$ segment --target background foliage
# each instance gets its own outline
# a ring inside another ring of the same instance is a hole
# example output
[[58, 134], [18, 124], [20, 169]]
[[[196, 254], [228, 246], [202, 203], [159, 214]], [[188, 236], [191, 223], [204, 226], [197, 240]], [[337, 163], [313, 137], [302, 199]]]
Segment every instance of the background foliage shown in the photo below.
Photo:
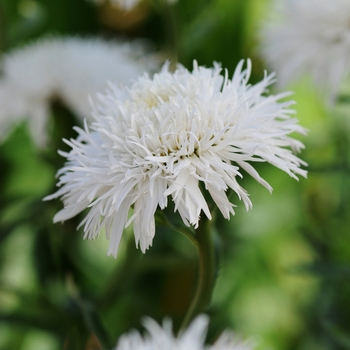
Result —
[[[96, 241], [83, 241], [81, 232], [75, 230], [80, 218], [73, 219], [63, 225], [51, 223], [53, 216], [61, 206], [60, 201], [42, 202], [42, 198], [55, 190], [55, 173], [63, 164], [63, 159], [57, 155], [57, 149], [65, 149], [62, 138], [74, 137], [74, 117], [64, 107], [54, 105], [52, 110], [50, 143], [45, 150], [36, 149], [25, 124], [19, 125], [0, 146], [0, 349], [13, 350], [101, 349], [91, 330], [99, 331], [101, 337], [114, 344], [121, 333], [139, 327], [141, 316], [148, 315], [160, 321], [166, 315], [172, 316], [176, 328], [180, 323], [193, 291], [196, 275], [197, 253], [185, 236], [159, 226], [152, 248], [144, 255], [135, 246], [132, 233], [128, 232], [123, 238], [117, 259], [106, 256], [107, 242], [103, 235]], [[350, 349], [350, 155], [350, 105], [345, 98], [332, 108], [326, 108], [307, 80], [290, 87], [295, 93], [296, 107], [301, 124], [310, 130], [309, 136], [302, 139], [307, 148], [300, 157], [309, 162], [309, 178], [296, 182], [285, 174], [262, 164], [258, 169], [274, 188], [272, 196], [262, 186], [247, 177], [243, 181], [255, 206], [248, 214], [237, 200], [237, 215], [228, 222], [217, 216], [216, 225], [220, 239], [216, 242], [221, 261], [218, 281], [208, 313], [212, 319], [208, 337], [212, 339], [225, 328], [230, 327], [244, 336], [255, 336], [260, 339], [262, 348], [277, 350], [317, 350]], [[250, 57], [253, 61], [253, 82], [262, 78], [264, 65], [258, 55], [259, 29], [269, 0], [179, 0], [172, 13], [159, 13], [158, 8], [144, 4], [134, 11], [126, 15], [108, 6], [98, 7], [84, 0], [0, 0], [0, 47], [3, 52], [19, 47], [36, 38], [47, 34], [139, 38], [149, 39], [156, 49], [162, 50], [190, 68], [194, 58], [201, 64], [211, 66], [213, 61], [221, 62], [231, 75], [239, 59]]]

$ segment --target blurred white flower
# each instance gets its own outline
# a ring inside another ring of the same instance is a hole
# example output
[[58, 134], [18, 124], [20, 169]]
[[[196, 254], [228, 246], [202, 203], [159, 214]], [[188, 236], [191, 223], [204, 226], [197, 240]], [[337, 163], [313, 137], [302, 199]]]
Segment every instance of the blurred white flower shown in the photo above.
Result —
[[143, 336], [136, 330], [121, 336], [115, 350], [251, 350], [255, 348], [254, 343], [243, 342], [230, 332], [226, 331], [219, 338], [212, 346], [206, 346], [204, 345], [209, 319], [206, 315], [199, 315], [180, 336], [176, 337], [173, 334], [171, 321], [167, 319], [164, 321], [162, 326], [158, 325], [152, 318], [144, 318], [143, 324], [146, 329], [148, 334]]
[[21, 120], [28, 119], [33, 137], [37, 144], [41, 146], [45, 144], [47, 136], [46, 126], [50, 112], [50, 103], [57, 98], [81, 119], [87, 118], [91, 119], [91, 104], [88, 97], [95, 101], [97, 91], [103, 91], [107, 86], [107, 81], [112, 81], [118, 84], [126, 84], [145, 72], [155, 68], [156, 62], [150, 58], [141, 58], [144, 51], [140, 43], [125, 43], [113, 41], [108, 41], [96, 38], [92, 39], [69, 38], [60, 38], [42, 39], [5, 55], [1, 57], [0, 68], [0, 139], [5, 137], [16, 123]]
[[[109, 0], [112, 5], [118, 7], [123, 10], [128, 11], [132, 10], [134, 8], [142, 1], [145, 1], [143, 0]], [[89, 1], [99, 5], [103, 4], [106, 1], [104, 0], [87, 0]], [[163, 0], [170, 4], [177, 2], [177, 0]]]
[[318, 87], [333, 100], [345, 75], [349, 74], [350, 68], [350, 0], [284, 0], [276, 5], [273, 11], [279, 20], [266, 23], [262, 31], [262, 43], [261, 47], [262, 53], [266, 60], [277, 73], [280, 87], [299, 78], [303, 75], [310, 74]]
[[[110, 0], [110, 3], [114, 6], [116, 6], [123, 10], [128, 11], [132, 10], [142, 0]], [[106, 1], [104, 0], [89, 0], [89, 1], [99, 5], [103, 4]]]
[[[304, 129], [297, 124], [297, 120], [289, 117], [294, 111], [288, 108], [294, 101], [277, 102], [289, 94], [265, 95], [266, 89], [273, 81], [273, 75], [265, 76], [262, 81], [255, 85], [248, 84], [251, 70], [250, 60], [246, 70], [242, 70], [243, 60], [237, 67], [231, 80], [221, 75], [221, 67], [216, 63], [213, 68], [198, 67], [195, 61], [192, 73], [180, 65], [172, 74], [167, 64], [151, 80], [146, 73], [129, 88], [121, 88], [111, 85], [111, 90], [105, 95], [99, 95], [99, 103], [94, 112], [96, 120], [89, 129], [86, 124], [85, 129], [76, 128], [79, 135], [76, 140], [66, 141], [72, 148], [70, 153], [60, 153], [69, 160], [58, 174], [60, 178], [58, 184], [62, 188], [45, 199], [62, 198], [65, 207], [54, 218], [55, 222], [68, 220], [88, 207], [89, 211], [82, 223], [87, 238], [95, 238], [102, 227], [106, 227], [107, 236], [111, 241], [108, 253], [116, 256], [123, 229], [133, 222], [135, 239], [143, 252], [151, 245], [155, 232], [155, 213], [157, 208], [164, 209], [167, 205], [167, 197], [171, 196], [185, 224], [198, 227], [201, 211], [211, 220], [211, 215], [208, 205], [199, 186], [199, 182], [207, 190], [226, 219], [234, 214], [233, 205], [226, 196], [226, 192], [230, 187], [242, 199], [247, 209], [251, 208], [251, 202], [246, 191], [237, 183], [237, 177], [241, 177], [240, 167], [270, 191], [270, 186], [248, 162], [268, 162], [297, 178], [295, 174], [306, 176], [306, 171], [299, 168], [300, 164], [304, 164], [292, 151], [298, 152], [303, 147], [302, 143], [287, 136], [292, 132], [304, 133]], [[133, 206], [133, 215], [128, 219], [128, 213]]]

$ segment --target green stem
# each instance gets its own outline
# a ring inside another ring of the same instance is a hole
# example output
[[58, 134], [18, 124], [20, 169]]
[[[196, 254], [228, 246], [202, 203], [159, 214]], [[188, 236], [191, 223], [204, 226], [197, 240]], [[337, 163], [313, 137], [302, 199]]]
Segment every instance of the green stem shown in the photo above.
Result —
[[173, 229], [175, 231], [183, 234], [184, 235], [196, 246], [198, 245], [197, 238], [195, 234], [192, 229], [193, 228], [185, 227], [185, 226], [170, 222], [170, 221], [167, 217], [163, 212], [164, 211], [159, 211], [157, 216], [156, 219], [156, 224], [160, 226], [164, 226], [164, 227]]
[[198, 253], [199, 255], [199, 263], [197, 284], [194, 296], [179, 331], [182, 332], [196, 315], [204, 311], [208, 306], [210, 302], [216, 279], [216, 264], [214, 244], [212, 234], [210, 228], [210, 221], [206, 218], [202, 218], [199, 226], [196, 232]]

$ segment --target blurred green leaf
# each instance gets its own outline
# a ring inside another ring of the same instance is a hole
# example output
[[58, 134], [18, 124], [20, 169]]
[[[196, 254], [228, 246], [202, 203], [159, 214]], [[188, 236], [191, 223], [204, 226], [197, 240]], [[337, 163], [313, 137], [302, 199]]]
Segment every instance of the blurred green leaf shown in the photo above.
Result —
[[349, 104], [350, 106], [350, 96], [348, 95], [342, 95], [338, 96], [336, 103], [337, 104]]
[[290, 272], [297, 273], [309, 273], [322, 278], [346, 279], [350, 279], [350, 265], [340, 265], [322, 262], [316, 263], [305, 265], [299, 266], [289, 269]]
[[335, 325], [329, 322], [324, 322], [323, 325], [324, 329], [335, 341], [341, 348], [342, 349], [350, 349], [350, 338], [349, 333], [346, 334]]
[[15, 43], [21, 43], [26, 41], [38, 35], [42, 32], [47, 21], [47, 14], [44, 8], [40, 6], [38, 2], [31, 0], [23, 0], [18, 3], [17, 8], [18, 16], [17, 20], [13, 22], [11, 27], [8, 30], [8, 34], [7, 38], [8, 42], [15, 46], [14, 42]]

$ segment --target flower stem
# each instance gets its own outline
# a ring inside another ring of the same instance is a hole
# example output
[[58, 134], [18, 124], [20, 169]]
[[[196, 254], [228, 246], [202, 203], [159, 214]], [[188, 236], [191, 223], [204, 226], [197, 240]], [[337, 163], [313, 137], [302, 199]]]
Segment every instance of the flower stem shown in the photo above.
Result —
[[210, 228], [210, 221], [206, 218], [202, 218], [199, 226], [196, 230], [197, 244], [199, 259], [198, 277], [197, 284], [194, 296], [185, 316], [179, 331], [181, 333], [195, 316], [206, 309], [210, 302], [216, 279], [216, 261], [214, 245], [212, 234]]

